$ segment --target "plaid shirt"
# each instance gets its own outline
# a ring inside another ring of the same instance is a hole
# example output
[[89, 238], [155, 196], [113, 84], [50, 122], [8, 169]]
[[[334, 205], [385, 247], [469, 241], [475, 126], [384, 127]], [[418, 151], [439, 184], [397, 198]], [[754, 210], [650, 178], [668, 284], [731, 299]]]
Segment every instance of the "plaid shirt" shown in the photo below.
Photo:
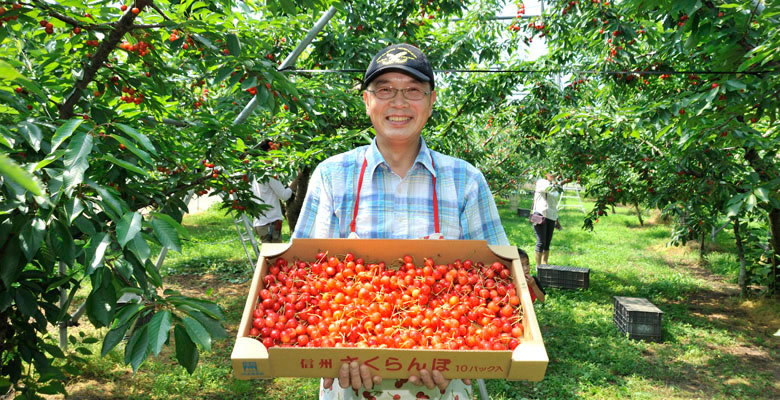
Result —
[[445, 239], [462, 239], [485, 240], [490, 244], [505, 245], [509, 243], [501, 223], [492, 194], [482, 173], [465, 161], [430, 150], [421, 137], [421, 148], [413, 166], [403, 179], [391, 171], [378, 149], [375, 138], [371, 144], [329, 158], [318, 165], [312, 176], [304, 203], [292, 238], [346, 238], [350, 233], [359, 176], [364, 157], [367, 161], [360, 197], [355, 233], [361, 238], [406, 239], [420, 238], [434, 233], [433, 198], [432, 176], [436, 176], [437, 194], [439, 206], [440, 231]]

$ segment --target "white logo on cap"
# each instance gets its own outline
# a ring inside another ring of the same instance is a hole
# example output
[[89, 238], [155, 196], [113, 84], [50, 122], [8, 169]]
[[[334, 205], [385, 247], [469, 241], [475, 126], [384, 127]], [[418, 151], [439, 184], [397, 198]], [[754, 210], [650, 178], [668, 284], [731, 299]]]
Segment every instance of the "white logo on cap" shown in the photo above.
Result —
[[413, 60], [417, 58], [412, 52], [407, 49], [400, 48], [395, 50], [395, 52], [388, 52], [383, 55], [377, 60], [377, 64], [383, 65], [404, 64], [409, 60]]

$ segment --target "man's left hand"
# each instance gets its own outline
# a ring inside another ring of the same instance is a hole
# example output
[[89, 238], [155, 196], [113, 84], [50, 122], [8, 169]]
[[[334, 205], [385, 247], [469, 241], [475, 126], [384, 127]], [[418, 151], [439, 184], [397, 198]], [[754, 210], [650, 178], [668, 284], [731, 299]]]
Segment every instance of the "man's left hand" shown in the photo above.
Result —
[[[420, 371], [419, 376], [413, 375], [409, 377], [409, 382], [418, 386], [423, 385], [430, 389], [437, 387], [442, 391], [445, 391], [450, 382], [450, 380], [443, 377], [440, 371], [434, 370], [432, 373], [424, 369]], [[466, 385], [471, 385], [471, 379], [462, 379]]]

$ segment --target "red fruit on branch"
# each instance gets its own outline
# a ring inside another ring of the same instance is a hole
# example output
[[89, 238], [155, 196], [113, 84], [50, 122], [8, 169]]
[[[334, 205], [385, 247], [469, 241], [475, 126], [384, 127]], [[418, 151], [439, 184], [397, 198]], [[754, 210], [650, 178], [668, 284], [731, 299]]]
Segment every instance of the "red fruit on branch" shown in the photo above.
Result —
[[121, 11], [123, 12], [127, 10], [128, 6], [126, 5], [121, 5], [120, 8]]
[[132, 8], [131, 12], [134, 14], [138, 15], [140, 12], [139, 8], [135, 7], [133, 8]]

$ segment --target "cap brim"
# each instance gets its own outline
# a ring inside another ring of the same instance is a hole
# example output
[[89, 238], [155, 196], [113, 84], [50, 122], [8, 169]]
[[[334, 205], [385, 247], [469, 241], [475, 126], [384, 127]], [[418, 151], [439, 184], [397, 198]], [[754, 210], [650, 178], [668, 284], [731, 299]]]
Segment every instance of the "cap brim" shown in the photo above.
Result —
[[431, 82], [430, 78], [424, 74], [413, 68], [408, 67], [404, 66], [395, 65], [393, 66], [381, 67], [372, 72], [369, 76], [365, 77], [362, 87], [364, 89], [378, 76], [383, 73], [395, 71], [404, 73], [413, 77], [423, 82]]

